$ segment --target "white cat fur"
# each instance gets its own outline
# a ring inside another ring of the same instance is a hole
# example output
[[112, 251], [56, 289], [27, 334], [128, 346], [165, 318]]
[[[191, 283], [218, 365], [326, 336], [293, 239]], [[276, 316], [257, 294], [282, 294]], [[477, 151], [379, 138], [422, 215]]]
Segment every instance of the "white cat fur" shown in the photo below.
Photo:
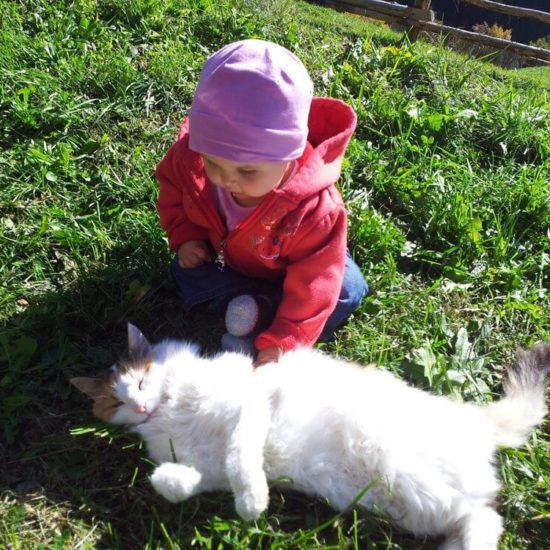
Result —
[[[550, 348], [543, 346], [519, 357], [518, 375], [511, 371], [505, 398], [487, 406], [459, 403], [411, 387], [388, 372], [372, 366], [362, 367], [307, 348], [285, 353], [277, 364], [268, 364], [254, 370], [250, 357], [228, 352], [211, 358], [201, 358], [193, 345], [167, 340], [141, 351], [151, 356], [148, 375], [141, 379], [146, 412], [132, 413], [135, 399], [121, 405], [111, 422], [132, 424], [146, 443], [151, 458], [160, 464], [150, 478], [156, 491], [174, 503], [205, 491], [233, 490], [237, 514], [246, 520], [256, 520], [268, 506], [268, 483], [289, 477], [295, 490], [324, 498], [337, 510], [344, 509], [367, 487], [357, 504], [368, 509], [375, 505], [384, 510], [395, 524], [418, 535], [445, 535], [444, 550], [496, 550], [503, 522], [493, 505], [500, 486], [493, 463], [497, 446], [520, 445], [545, 414], [544, 379], [550, 357]], [[115, 389], [122, 401], [133, 381], [121, 378]], [[536, 368], [546, 370], [526, 383], [521, 371]]]

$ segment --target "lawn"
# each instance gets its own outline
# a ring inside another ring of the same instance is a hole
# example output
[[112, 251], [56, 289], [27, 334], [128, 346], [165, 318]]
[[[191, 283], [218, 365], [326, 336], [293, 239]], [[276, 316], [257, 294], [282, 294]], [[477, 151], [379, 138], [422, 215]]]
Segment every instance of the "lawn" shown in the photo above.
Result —
[[545, 89], [547, 94], [550, 92], [550, 66], [547, 65], [542, 67], [533, 67], [515, 70], [517, 76], [520, 80], [524, 80], [533, 84], [540, 89]]
[[[92, 374], [110, 365], [125, 347], [126, 321], [136, 323], [153, 342], [169, 335], [199, 341], [207, 351], [217, 350], [224, 323], [205, 310], [184, 315], [167, 268], [171, 256], [154, 207], [158, 190], [153, 170], [173, 140], [189, 105], [204, 58], [224, 44], [247, 36], [274, 40], [297, 53], [315, 80], [316, 94], [341, 98], [355, 107], [359, 120], [339, 185], [350, 211], [349, 245], [373, 290], [360, 309], [325, 349], [330, 353], [387, 368], [419, 386], [460, 399], [487, 402], [499, 395], [503, 366], [513, 360], [515, 348], [550, 339], [549, 269], [550, 201], [550, 105], [546, 87], [529, 82], [433, 44], [409, 44], [400, 34], [345, 14], [292, 0], [19, 0], [0, 0], [0, 459], [0, 546], [11, 548], [435, 548], [434, 541], [417, 540], [392, 528], [382, 514], [363, 515], [353, 510], [339, 517], [323, 502], [273, 490], [269, 511], [257, 524], [245, 525], [236, 517], [230, 494], [207, 494], [175, 506], [155, 495], [147, 479], [152, 467], [137, 439], [92, 420], [90, 404], [67, 383], [70, 376]], [[547, 424], [535, 432], [526, 448], [498, 453], [504, 488], [497, 504], [505, 520], [504, 549], [547, 547], [550, 533], [550, 436]]]

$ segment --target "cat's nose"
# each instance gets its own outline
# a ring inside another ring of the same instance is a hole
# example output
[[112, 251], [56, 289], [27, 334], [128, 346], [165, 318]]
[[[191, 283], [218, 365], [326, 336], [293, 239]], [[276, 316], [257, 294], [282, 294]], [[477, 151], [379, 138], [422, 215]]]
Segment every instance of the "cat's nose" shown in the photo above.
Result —
[[137, 413], [146, 413], [147, 411], [147, 410], [146, 406], [139, 404], [134, 407], [134, 411]]

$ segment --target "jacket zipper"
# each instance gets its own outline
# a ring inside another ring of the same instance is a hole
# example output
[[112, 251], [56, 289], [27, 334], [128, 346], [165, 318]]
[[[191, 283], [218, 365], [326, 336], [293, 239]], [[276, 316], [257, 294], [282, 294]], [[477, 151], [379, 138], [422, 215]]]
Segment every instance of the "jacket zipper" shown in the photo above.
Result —
[[[225, 265], [224, 251], [226, 243], [227, 237], [227, 229], [224, 225], [222, 221], [219, 213], [216, 207], [206, 201], [205, 204], [206, 208], [211, 210], [210, 215], [215, 222], [218, 227], [218, 230], [222, 237], [220, 241], [220, 248], [218, 252], [214, 261], [218, 266], [218, 267], [223, 268]], [[196, 196], [198, 199], [198, 194], [196, 191]]]
[[220, 242], [220, 249], [216, 257], [215, 262], [220, 269], [224, 267], [225, 265], [224, 249], [225, 249], [226, 240], [227, 239], [223, 238]]

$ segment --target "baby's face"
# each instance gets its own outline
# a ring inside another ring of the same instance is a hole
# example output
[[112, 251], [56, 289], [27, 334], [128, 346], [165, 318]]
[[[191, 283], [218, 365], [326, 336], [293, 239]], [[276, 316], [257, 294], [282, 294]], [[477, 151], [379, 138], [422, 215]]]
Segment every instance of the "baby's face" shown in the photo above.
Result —
[[259, 204], [265, 195], [285, 182], [291, 171], [292, 161], [288, 161], [253, 164], [244, 164], [231, 161], [212, 155], [202, 154], [206, 173], [211, 182], [229, 191], [237, 202], [243, 206], [253, 206]]

